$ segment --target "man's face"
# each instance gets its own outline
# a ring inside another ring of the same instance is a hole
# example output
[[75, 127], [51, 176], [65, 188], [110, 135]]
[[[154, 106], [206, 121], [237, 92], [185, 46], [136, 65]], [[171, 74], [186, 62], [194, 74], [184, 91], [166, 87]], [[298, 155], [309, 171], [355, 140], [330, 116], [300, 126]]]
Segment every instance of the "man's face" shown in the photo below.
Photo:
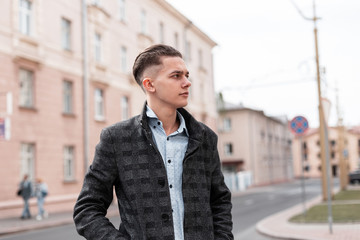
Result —
[[188, 79], [189, 73], [185, 64], [182, 58], [178, 57], [162, 57], [162, 65], [158, 66], [155, 66], [156, 70], [151, 78], [152, 85], [155, 91], [151, 95], [161, 107], [170, 107], [175, 109], [186, 106], [188, 104], [189, 88], [191, 86], [191, 82]]

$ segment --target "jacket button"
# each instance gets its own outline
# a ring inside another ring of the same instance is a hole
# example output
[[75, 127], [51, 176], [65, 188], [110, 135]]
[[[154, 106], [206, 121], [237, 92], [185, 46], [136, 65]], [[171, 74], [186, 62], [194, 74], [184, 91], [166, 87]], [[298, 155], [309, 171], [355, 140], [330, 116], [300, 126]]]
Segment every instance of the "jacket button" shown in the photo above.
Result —
[[168, 222], [170, 217], [169, 216], [168, 214], [163, 214], [161, 215], [164, 222]]
[[163, 179], [158, 179], [158, 184], [162, 187], [166, 186], [165, 185], [165, 180]]

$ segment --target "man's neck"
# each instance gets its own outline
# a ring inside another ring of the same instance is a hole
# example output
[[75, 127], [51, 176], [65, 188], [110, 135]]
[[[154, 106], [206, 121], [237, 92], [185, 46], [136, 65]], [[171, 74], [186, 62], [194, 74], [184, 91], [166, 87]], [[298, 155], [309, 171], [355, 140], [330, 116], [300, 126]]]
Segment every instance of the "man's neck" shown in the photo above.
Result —
[[180, 123], [178, 119], [177, 118], [177, 113], [176, 109], [169, 107], [163, 106], [159, 107], [155, 104], [150, 104], [152, 103], [148, 102], [149, 107], [151, 108], [163, 125], [163, 127], [167, 136], [169, 135], [178, 129]]

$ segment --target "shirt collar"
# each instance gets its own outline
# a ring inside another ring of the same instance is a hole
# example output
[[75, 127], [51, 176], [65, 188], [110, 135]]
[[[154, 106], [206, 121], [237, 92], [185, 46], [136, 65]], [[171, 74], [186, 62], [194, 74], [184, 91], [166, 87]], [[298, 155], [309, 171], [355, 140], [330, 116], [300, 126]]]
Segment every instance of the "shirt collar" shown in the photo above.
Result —
[[[188, 131], [186, 127], [185, 120], [184, 118], [178, 110], [177, 113], [177, 117], [179, 118], [180, 122], [179, 128], [177, 130], [178, 133], [182, 133], [183, 131], [185, 132], [187, 136], [189, 136]], [[147, 105], [146, 106], [146, 113], [147, 117], [151, 119], [155, 119], [160, 122], [160, 123], [162, 127], [162, 123], [158, 118], [154, 111]]]

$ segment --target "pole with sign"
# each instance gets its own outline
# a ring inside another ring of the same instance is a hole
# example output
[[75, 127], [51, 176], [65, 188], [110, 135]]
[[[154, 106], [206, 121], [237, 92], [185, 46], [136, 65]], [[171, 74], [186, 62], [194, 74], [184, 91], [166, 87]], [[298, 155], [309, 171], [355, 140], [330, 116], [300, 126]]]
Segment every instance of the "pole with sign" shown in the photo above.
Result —
[[299, 137], [300, 143], [301, 163], [301, 174], [302, 174], [301, 178], [301, 182], [303, 209], [303, 215], [304, 221], [306, 218], [306, 193], [304, 180], [304, 150], [302, 137], [306, 132], [308, 129], [308, 122], [306, 118], [302, 116], [295, 116], [290, 122], [290, 129], [295, 135], [295, 136]]

